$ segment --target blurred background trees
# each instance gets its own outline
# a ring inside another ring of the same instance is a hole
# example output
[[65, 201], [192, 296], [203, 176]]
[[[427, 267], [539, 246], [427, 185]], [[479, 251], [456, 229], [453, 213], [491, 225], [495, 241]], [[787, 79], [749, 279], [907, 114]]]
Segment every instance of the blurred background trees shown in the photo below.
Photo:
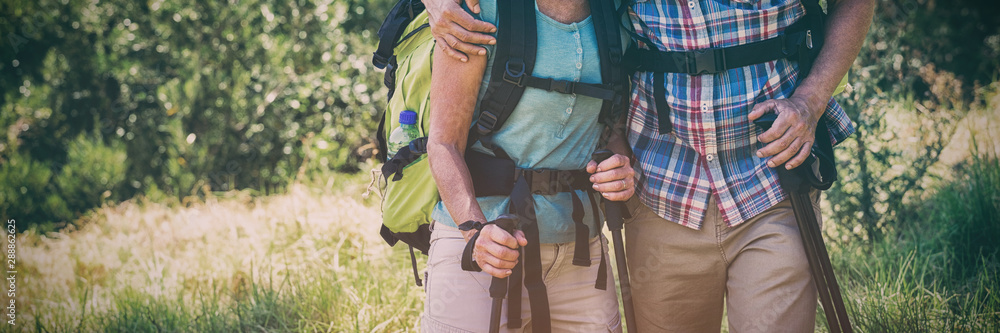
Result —
[[176, 0], [117, 1], [2, 0], [0, 8], [0, 124], [0, 172], [0, 213], [30, 224], [51, 221], [68, 221], [106, 200], [121, 201], [141, 194], [156, 198], [189, 196], [205, 190], [252, 189], [267, 192], [279, 189], [307, 169], [355, 170], [368, 153], [359, 149], [369, 141], [376, 106], [384, 102], [380, 78], [369, 65], [375, 32], [391, 2], [387, 1], [271, 1], [267, 0], [213, 1]]
[[[864, 46], [850, 74], [851, 90], [837, 98], [854, 121], [859, 131], [838, 149], [841, 180], [827, 193], [839, 225], [847, 226], [855, 240], [877, 241], [887, 236], [896, 236], [918, 212], [914, 208], [926, 193], [924, 189], [943, 177], [952, 176], [952, 170], [942, 170], [939, 161], [963, 119], [973, 110], [997, 111], [998, 103], [987, 105], [985, 98], [996, 95], [1000, 69], [1000, 7], [991, 1], [965, 0], [942, 2], [931, 0], [879, 1], [874, 22]], [[968, 153], [969, 149], [961, 144], [950, 147]]]

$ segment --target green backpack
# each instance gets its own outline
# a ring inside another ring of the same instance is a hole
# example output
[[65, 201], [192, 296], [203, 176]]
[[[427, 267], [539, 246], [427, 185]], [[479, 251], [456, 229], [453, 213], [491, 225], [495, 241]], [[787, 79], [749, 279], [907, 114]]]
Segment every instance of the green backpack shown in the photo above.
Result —
[[[390, 90], [388, 103], [380, 124], [378, 134], [380, 159], [385, 162], [381, 168], [386, 187], [382, 204], [383, 224], [379, 233], [389, 245], [394, 245], [400, 240], [426, 253], [429, 247], [431, 213], [440, 199], [435, 182], [431, 174], [428, 159], [425, 153], [426, 138], [429, 127], [429, 95], [433, 54], [435, 42], [428, 26], [429, 19], [425, 11], [414, 17], [404, 30], [393, 48], [390, 62], [386, 63], [386, 85]], [[402, 149], [394, 156], [386, 156], [388, 135], [399, 126], [399, 114], [405, 110], [416, 111], [421, 137]]]

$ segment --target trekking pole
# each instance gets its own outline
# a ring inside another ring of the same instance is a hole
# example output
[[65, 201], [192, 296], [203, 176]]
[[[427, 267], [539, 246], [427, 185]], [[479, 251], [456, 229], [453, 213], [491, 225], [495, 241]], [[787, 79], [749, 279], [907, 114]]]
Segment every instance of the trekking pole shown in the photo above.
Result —
[[[603, 199], [604, 205], [604, 211], [607, 225], [612, 234], [615, 253], [617, 271], [618, 271], [627, 328], [629, 332], [638, 332], [637, 328], [632, 300], [631, 290], [622, 232], [624, 221], [623, 213], [625, 210], [624, 202], [620, 202]], [[599, 164], [615, 154], [607, 149], [596, 150], [592, 155], [592, 159]]]
[[[827, 318], [827, 325], [830, 331], [836, 333], [852, 333], [853, 329], [843, 301], [842, 295], [823, 238], [818, 222], [818, 218], [813, 208], [809, 193], [814, 187], [821, 190], [828, 188], [836, 176], [835, 171], [830, 175], [831, 179], [817, 179], [810, 167], [815, 163], [829, 163], [833, 163], [832, 156], [827, 156], [825, 160], [817, 155], [815, 148], [813, 152], [801, 166], [791, 170], [781, 167], [776, 168], [780, 185], [789, 195], [794, 215], [797, 221], [804, 248], [820, 301]], [[772, 113], [761, 117], [753, 122], [767, 131], [777, 117]], [[821, 126], [817, 131], [817, 139], [828, 135]], [[832, 147], [827, 145], [828, 150], [832, 153]]]
[[[502, 310], [502, 302], [508, 291], [508, 278], [503, 278], [493, 277], [489, 290], [492, 301], [492, 305], [490, 323], [490, 333], [499, 333], [500, 322]], [[517, 227], [516, 216], [504, 214], [494, 221], [496, 225], [513, 236], [514, 231]]]

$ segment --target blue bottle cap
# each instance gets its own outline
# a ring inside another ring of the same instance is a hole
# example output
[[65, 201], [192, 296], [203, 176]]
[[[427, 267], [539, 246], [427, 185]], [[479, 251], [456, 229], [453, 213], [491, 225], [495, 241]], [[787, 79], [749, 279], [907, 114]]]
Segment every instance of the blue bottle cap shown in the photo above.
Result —
[[400, 113], [399, 118], [399, 123], [402, 124], [408, 125], [412, 125], [416, 124], [417, 116], [416, 112], [409, 110], [405, 110]]

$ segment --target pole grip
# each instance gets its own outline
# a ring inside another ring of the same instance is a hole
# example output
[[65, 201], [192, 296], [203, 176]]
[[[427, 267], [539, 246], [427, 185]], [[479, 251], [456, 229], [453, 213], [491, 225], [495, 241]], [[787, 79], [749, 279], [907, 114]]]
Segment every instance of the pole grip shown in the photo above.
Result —
[[514, 231], [518, 228], [518, 217], [513, 214], [503, 214], [498, 217], [494, 222], [497, 226], [509, 233], [513, 235]]
[[[503, 278], [493, 277], [490, 286], [489, 291], [492, 302], [491, 315], [489, 331], [492, 333], [498, 333], [500, 324], [502, 301], [508, 292], [508, 278]], [[511, 214], [503, 214], [493, 221], [498, 227], [512, 235], [518, 226], [518, 216]]]
[[[626, 328], [631, 332], [638, 331], [637, 327], [629, 277], [622, 233], [624, 221], [623, 211], [627, 210], [623, 202], [617, 202], [604, 199], [604, 207], [605, 219], [613, 238], [616, 261], [623, 304], [625, 314]], [[592, 159], [598, 163], [601, 163], [614, 155], [614, 153], [606, 149], [602, 149], [595, 151], [592, 155]]]
[[[626, 209], [623, 202], [617, 202], [606, 200], [604, 200], [604, 207], [605, 219], [608, 225], [609, 230], [614, 231], [623, 229], [624, 219], [624, 213]], [[607, 149], [601, 149], [592, 153], [592, 159], [599, 164], [613, 156], [613, 152]]]
[[592, 153], [592, 159], [599, 164], [605, 160], [606, 160], [614, 155], [615, 154], [611, 151], [607, 149], [601, 149]]

